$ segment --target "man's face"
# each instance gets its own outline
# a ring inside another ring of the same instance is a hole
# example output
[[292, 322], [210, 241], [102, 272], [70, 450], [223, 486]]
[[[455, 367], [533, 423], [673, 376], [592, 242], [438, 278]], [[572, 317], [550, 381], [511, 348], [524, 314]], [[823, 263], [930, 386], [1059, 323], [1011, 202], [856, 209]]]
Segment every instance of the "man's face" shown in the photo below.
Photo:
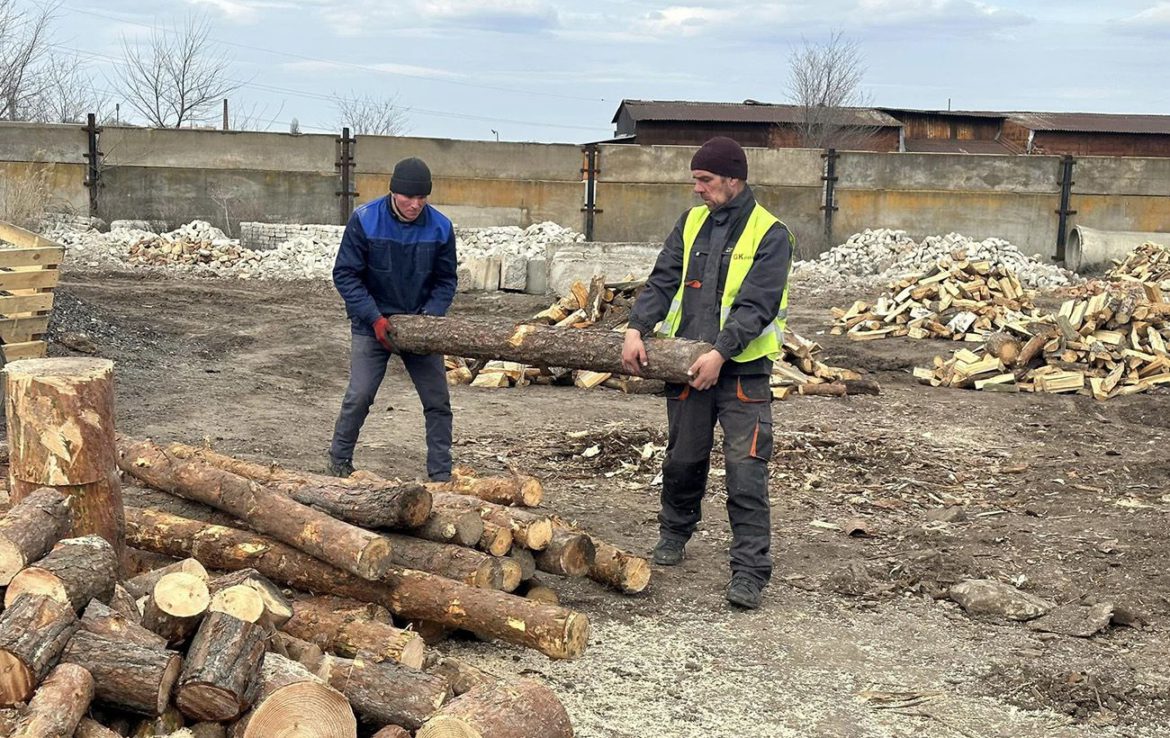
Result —
[[409, 196], [393, 193], [392, 195], [397, 209], [406, 221], [413, 221], [418, 217], [427, 202], [427, 196]]
[[695, 182], [694, 193], [699, 196], [711, 211], [718, 209], [734, 198], [738, 191], [736, 184], [739, 180], [714, 174], [707, 170], [692, 170], [692, 176]]

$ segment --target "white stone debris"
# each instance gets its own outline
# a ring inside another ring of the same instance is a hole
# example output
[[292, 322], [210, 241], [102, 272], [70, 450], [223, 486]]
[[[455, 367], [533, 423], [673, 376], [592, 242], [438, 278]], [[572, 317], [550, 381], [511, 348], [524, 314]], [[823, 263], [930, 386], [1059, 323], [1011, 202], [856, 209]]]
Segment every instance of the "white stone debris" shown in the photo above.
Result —
[[510, 256], [519, 256], [527, 259], [544, 258], [548, 245], [555, 244], [581, 242], [585, 240], [584, 235], [546, 220], [523, 229], [513, 226], [486, 228], [456, 228], [459, 264], [476, 259]]
[[925, 237], [919, 244], [901, 230], [867, 229], [812, 260], [798, 261], [794, 264], [794, 277], [801, 280], [845, 286], [877, 286], [911, 274], [927, 270], [944, 257], [957, 257], [962, 253], [969, 260], [984, 260], [1010, 268], [1025, 286], [1032, 289], [1053, 289], [1080, 281], [1076, 274], [1049, 262], [1039, 255], [1027, 256], [1007, 240], [991, 237], [980, 241], [955, 233]]

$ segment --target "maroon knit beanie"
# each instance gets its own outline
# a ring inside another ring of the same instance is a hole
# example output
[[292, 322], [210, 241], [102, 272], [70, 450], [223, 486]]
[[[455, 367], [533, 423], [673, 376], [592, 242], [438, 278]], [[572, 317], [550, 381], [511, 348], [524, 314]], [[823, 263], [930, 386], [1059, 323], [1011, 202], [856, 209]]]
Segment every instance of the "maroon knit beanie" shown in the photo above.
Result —
[[748, 169], [745, 152], [737, 142], [728, 137], [716, 137], [709, 140], [696, 152], [691, 161], [691, 170], [704, 170], [714, 174], [747, 181]]

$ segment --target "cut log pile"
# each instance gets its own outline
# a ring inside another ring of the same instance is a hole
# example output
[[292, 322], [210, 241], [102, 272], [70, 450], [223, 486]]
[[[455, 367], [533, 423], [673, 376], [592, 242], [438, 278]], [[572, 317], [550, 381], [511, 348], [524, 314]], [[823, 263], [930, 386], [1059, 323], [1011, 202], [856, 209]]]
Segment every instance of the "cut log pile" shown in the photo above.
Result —
[[[940, 386], [1011, 392], [1077, 393], [1104, 400], [1123, 395], [1135, 394], [1170, 384], [1170, 303], [1150, 300], [1125, 289], [1116, 289], [1084, 299], [1067, 300], [1056, 313], [1038, 315], [1023, 325], [1010, 325], [1011, 331], [989, 335], [980, 350], [961, 349], [948, 359], [936, 357], [932, 367], [916, 368], [914, 374], [922, 382]], [[1161, 296], [1146, 289], [1146, 295]]]
[[[445, 359], [449, 383], [488, 388], [504, 388], [538, 384], [571, 385], [584, 389], [603, 387], [631, 394], [657, 393], [663, 389], [663, 381], [625, 375], [611, 371], [543, 366], [503, 360], [477, 360], [449, 355]], [[571, 329], [607, 330], [622, 333], [626, 328], [628, 317], [644, 281], [606, 283], [603, 274], [593, 278], [588, 286], [579, 281], [573, 283], [569, 293], [529, 319], [528, 324]], [[855, 383], [863, 377], [855, 371], [828, 366], [817, 359], [820, 346], [787, 330], [783, 346], [783, 356], [775, 364], [772, 377], [773, 394], [779, 400], [798, 394], [833, 396], [851, 394], [877, 394], [879, 385], [871, 382]], [[814, 389], [814, 385], [832, 385]]]
[[[450, 483], [424, 486], [373, 477], [339, 480], [243, 461], [203, 449], [122, 438], [99, 459], [114, 461], [126, 477], [127, 499], [142, 500], [145, 493], [175, 500], [185, 515], [121, 505], [116, 527], [106, 526], [109, 516], [87, 520], [89, 486], [65, 483], [34, 488], [0, 515], [0, 568], [4, 607], [0, 617], [0, 718], [5, 735], [36, 736], [214, 735], [253, 738], [269, 736], [466, 735], [567, 738], [572, 732], [565, 710], [549, 688], [532, 681], [507, 682], [429, 651], [423, 639], [459, 630], [536, 649], [556, 659], [581, 655], [589, 637], [588, 617], [536, 595], [552, 576], [589, 576], [625, 592], [641, 591], [649, 576], [648, 563], [523, 505], [540, 503], [543, 487], [531, 476], [481, 477], [462, 469]], [[450, 543], [418, 537], [438, 516], [475, 521], [475, 536], [458, 543], [466, 527], [456, 523]], [[63, 384], [47, 380], [22, 387], [7, 382], [9, 407], [36, 404], [23, 394]], [[13, 447], [12, 471], [34, 469], [16, 454], [45, 458], [29, 434]], [[97, 429], [85, 438], [114, 440], [110, 418], [98, 412], [84, 421]], [[36, 418], [45, 439], [57, 438], [47, 415]], [[116, 542], [78, 528], [79, 510], [85, 527], [118, 534]], [[37, 368], [47, 378], [53, 367]]]
[[960, 256], [955, 258], [943, 258], [931, 269], [890, 284], [889, 291], [872, 304], [859, 300], [848, 308], [832, 309], [835, 321], [830, 333], [859, 341], [905, 336], [917, 339], [943, 338], [981, 343], [989, 334], [1021, 326], [1033, 309], [1032, 292], [1023, 288], [1017, 276], [1004, 266], [986, 261], [972, 261]]
[[1139, 282], [1144, 288], [1150, 302], [1163, 302], [1165, 293], [1170, 292], [1170, 248], [1165, 245], [1147, 242], [1130, 253], [1124, 260], [1116, 261], [1114, 267], [1108, 271], [1106, 277], [1110, 280], [1121, 282]]

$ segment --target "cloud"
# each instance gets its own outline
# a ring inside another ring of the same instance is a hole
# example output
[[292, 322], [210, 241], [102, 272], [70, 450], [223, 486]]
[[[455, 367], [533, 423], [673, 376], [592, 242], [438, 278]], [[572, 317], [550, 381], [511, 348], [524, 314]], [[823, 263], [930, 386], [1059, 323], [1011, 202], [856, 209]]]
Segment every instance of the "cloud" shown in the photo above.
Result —
[[560, 14], [551, 0], [497, 0], [487, 3], [477, 0], [402, 0], [392, 3], [381, 0], [356, 0], [346, 3], [330, 0], [322, 14], [323, 20], [334, 28], [339, 35], [347, 37], [381, 35], [389, 33], [414, 35], [439, 33], [449, 29], [463, 29], [513, 34], [532, 34], [553, 30], [560, 26]]
[[1114, 22], [1110, 24], [1120, 31], [1137, 35], [1156, 36], [1163, 36], [1170, 33], [1170, 2], [1162, 1], [1135, 14]]
[[390, 63], [369, 63], [357, 64], [324, 60], [304, 60], [280, 64], [281, 68], [287, 71], [305, 74], [330, 74], [340, 71], [347, 71], [358, 70], [379, 72], [391, 75], [440, 79], [462, 79], [465, 75], [431, 67]]

